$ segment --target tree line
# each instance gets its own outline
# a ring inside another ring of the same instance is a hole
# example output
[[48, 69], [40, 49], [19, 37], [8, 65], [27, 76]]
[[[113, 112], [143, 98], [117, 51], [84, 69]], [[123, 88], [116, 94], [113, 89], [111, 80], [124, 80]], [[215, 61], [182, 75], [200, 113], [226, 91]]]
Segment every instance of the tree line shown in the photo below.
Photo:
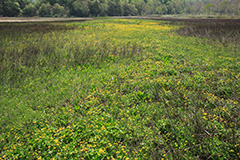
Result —
[[240, 0], [1, 0], [0, 5], [0, 16], [6, 16], [10, 17], [17, 16], [23, 16], [30, 17], [34, 16], [47, 17], [79, 17], [112, 16], [127, 16], [150, 15], [180, 14], [223, 14], [240, 15]]

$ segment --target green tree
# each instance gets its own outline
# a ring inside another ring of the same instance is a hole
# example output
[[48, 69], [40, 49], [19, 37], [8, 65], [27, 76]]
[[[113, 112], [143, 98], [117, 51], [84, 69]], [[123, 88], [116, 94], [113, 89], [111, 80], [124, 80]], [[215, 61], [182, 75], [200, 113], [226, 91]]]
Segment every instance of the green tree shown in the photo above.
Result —
[[226, 11], [228, 4], [228, 2], [226, 1], [222, 1], [224, 2], [221, 2], [218, 8], [218, 9], [220, 13], [220, 14], [224, 14]]
[[178, 0], [174, 1], [173, 2], [174, 8], [175, 10], [175, 14], [179, 14], [183, 13], [185, 9], [184, 6], [183, 7], [185, 1], [181, 1]]
[[136, 9], [134, 4], [129, 3], [129, 2], [130, 1], [126, 0], [123, 2], [122, 9], [123, 7], [123, 15], [126, 16], [134, 16], [138, 14], [138, 10]]
[[158, 5], [159, 7], [161, 3], [157, 0], [148, 0], [147, 3], [147, 14], [157, 14], [158, 13], [157, 11]]
[[106, 16], [107, 14], [108, 7], [107, 3], [100, 3], [100, 7], [99, 5], [100, 11], [100, 16]]
[[212, 4], [207, 4], [206, 6], [205, 4], [203, 11], [208, 14], [213, 13], [213, 11], [214, 5]]
[[111, 16], [122, 16], [123, 14], [123, 10], [122, 5], [119, 0], [114, 0], [116, 1], [108, 1], [107, 5], [108, 3], [108, 15]]
[[145, 15], [146, 14], [147, 6], [145, 2], [143, 1], [145, 0], [134, 0], [133, 3], [133, 5], [134, 3], [138, 13], [138, 15]]
[[48, 2], [52, 5], [53, 5], [59, 2], [59, 0], [47, 0], [47, 2]]
[[48, 17], [52, 16], [52, 7], [50, 3], [44, 4], [46, 3], [42, 3], [38, 11], [38, 15], [42, 17]]
[[36, 11], [37, 13], [37, 8], [31, 3], [27, 5], [23, 10], [23, 15], [26, 16], [33, 17], [31, 16], [36, 16], [37, 15]]
[[3, 15], [3, 1], [1, 1], [0, 4], [0, 16]]
[[57, 3], [55, 3], [52, 7], [52, 12], [53, 16], [58, 17], [60, 17], [65, 15], [65, 10], [63, 6], [61, 6]]
[[[59, 5], [66, 7], [64, 8], [68, 7], [71, 8], [74, 6], [72, 5], [75, 0], [57, 0], [57, 3], [61, 4]], [[54, 2], [54, 4], [55, 4], [55, 3]]]
[[21, 11], [20, 4], [15, 0], [2, 0], [1, 5], [1, 11], [3, 16], [10, 16], [8, 17], [19, 16], [17, 15], [21, 14], [22, 10]]
[[89, 16], [89, 10], [90, 12], [89, 5], [89, 4], [87, 0], [81, 1], [82, 0], [77, 0], [73, 2], [73, 8], [72, 15], [79, 17], [88, 16]]
[[98, 0], [92, 0], [94, 1], [89, 1], [90, 5], [89, 9], [90, 7], [90, 14], [94, 16], [98, 16], [100, 13], [100, 1]]
[[164, 15], [162, 14], [167, 14], [168, 10], [166, 5], [165, 4], [161, 4], [158, 8], [157, 6], [157, 10], [156, 8], [158, 14]]
[[24, 9], [27, 5], [31, 3], [31, 1], [29, 0], [17, 0], [17, 1], [19, 4], [21, 9]]

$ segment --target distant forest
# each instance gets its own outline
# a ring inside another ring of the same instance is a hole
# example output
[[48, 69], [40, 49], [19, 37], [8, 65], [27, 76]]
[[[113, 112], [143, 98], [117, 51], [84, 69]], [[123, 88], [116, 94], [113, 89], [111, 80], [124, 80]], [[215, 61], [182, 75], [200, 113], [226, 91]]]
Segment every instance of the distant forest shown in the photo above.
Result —
[[30, 17], [34, 16], [47, 17], [85, 17], [108, 16], [132, 16], [155, 15], [178, 14], [193, 14], [226, 15], [224, 14], [233, 15], [240, 15], [240, 0], [1, 0], [0, 5], [0, 16], [6, 16], [10, 17], [17, 16], [23, 16]]

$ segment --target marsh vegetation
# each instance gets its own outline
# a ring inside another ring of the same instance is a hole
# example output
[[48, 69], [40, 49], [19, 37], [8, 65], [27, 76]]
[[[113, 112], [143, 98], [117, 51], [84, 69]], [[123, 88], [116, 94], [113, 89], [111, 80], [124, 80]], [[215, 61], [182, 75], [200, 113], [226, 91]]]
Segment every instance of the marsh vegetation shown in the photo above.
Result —
[[[149, 20], [99, 19], [94, 21], [63, 23], [48, 23], [0, 24], [0, 81], [0, 109], [0, 159], [135, 159], [240, 159], [239, 147], [240, 122], [239, 117], [240, 89], [239, 84], [240, 70], [239, 35], [238, 24], [234, 24], [229, 31], [229, 24], [219, 25], [211, 24], [187, 25], [168, 22]], [[213, 27], [220, 27], [221, 36]]]

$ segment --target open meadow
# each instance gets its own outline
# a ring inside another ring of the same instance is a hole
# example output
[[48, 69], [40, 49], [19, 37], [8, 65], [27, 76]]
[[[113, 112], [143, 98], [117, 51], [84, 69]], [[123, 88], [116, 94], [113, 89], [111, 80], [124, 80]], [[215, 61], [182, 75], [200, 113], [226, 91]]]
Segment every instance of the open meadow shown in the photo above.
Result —
[[240, 44], [239, 40], [240, 32], [240, 23], [208, 22], [192, 23], [134, 19], [106, 19], [102, 18], [83, 22], [0, 23], [0, 147], [0, 159], [115, 159], [119, 160], [136, 159], [227, 159], [240, 159]]

